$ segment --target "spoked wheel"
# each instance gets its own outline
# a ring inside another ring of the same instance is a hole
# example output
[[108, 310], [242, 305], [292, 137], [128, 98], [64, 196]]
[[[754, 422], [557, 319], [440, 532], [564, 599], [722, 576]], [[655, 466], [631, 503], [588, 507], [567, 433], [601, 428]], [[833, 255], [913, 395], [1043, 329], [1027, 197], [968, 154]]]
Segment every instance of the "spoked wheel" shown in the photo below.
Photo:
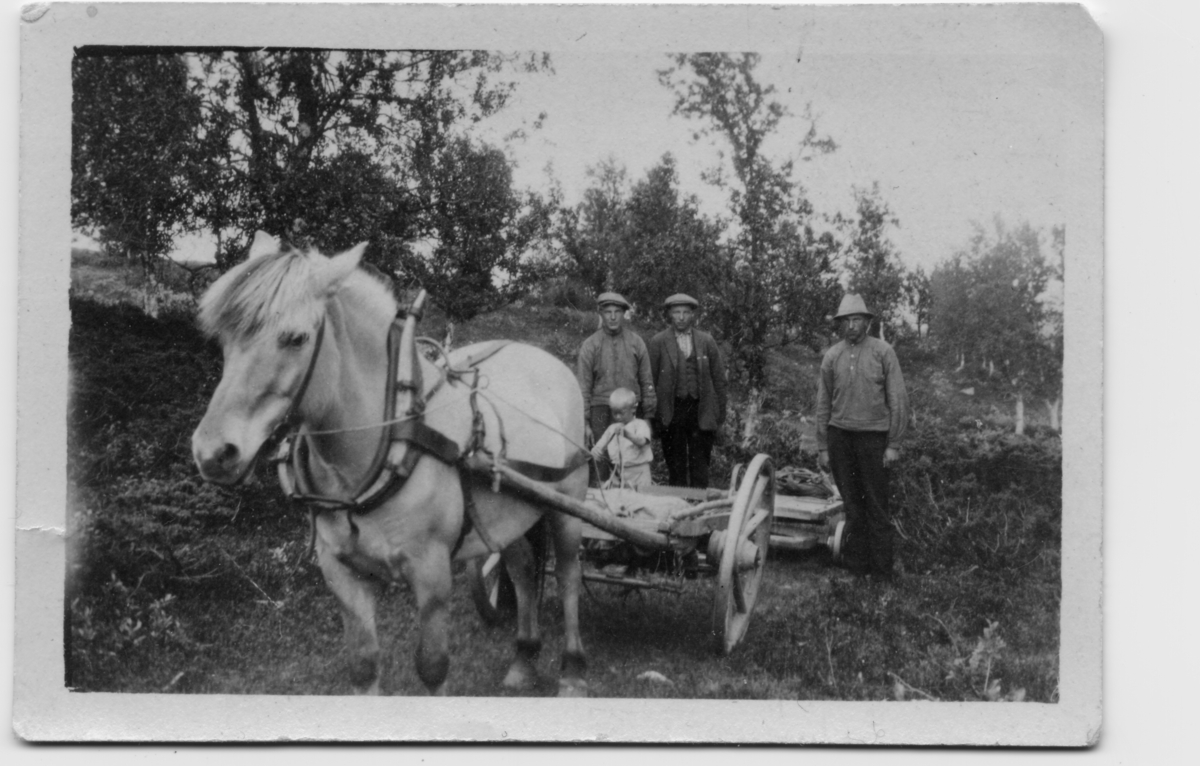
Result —
[[502, 563], [500, 553], [496, 552], [487, 556], [474, 559], [468, 570], [472, 599], [481, 618], [489, 625], [500, 625], [509, 621], [515, 616], [516, 610], [515, 588]]
[[834, 532], [829, 539], [829, 546], [831, 550], [833, 562], [841, 562], [845, 540], [845, 519], [839, 519], [836, 525]]
[[731, 478], [729, 492], [730, 496], [735, 496], [738, 489], [740, 479], [741, 479], [745, 465], [740, 462], [733, 467], [731, 474]]
[[727, 529], [711, 533], [708, 553], [711, 561], [720, 560], [712, 622], [715, 650], [722, 655], [728, 655], [744, 637], [757, 596], [766, 565], [776, 490], [773, 464], [768, 456], [759, 453], [750, 463], [737, 490]]

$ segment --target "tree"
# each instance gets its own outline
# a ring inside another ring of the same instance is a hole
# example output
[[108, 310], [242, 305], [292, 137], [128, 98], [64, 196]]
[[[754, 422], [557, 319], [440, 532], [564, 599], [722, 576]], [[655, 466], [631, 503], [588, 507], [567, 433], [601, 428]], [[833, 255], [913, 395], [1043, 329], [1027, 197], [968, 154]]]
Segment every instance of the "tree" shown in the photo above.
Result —
[[[369, 173], [375, 190], [386, 197], [391, 214], [375, 220], [374, 239], [365, 257], [388, 271], [400, 260], [400, 243], [433, 235], [436, 197], [428, 192], [460, 125], [483, 119], [504, 106], [515, 85], [496, 76], [509, 67], [535, 71], [549, 67], [549, 57], [508, 55], [476, 51], [347, 51], [268, 49], [195, 53], [207, 125], [228, 137], [221, 155], [211, 158], [216, 167], [206, 176], [213, 184], [205, 191], [207, 224], [225, 240], [217, 259], [225, 267], [239, 259], [252, 233], [259, 228], [307, 239], [323, 250], [336, 250], [354, 243], [341, 240], [352, 228], [344, 225], [344, 216], [316, 216], [305, 207], [320, 184], [335, 180], [339, 188], [322, 193], [326, 200], [341, 196], [363, 201], [353, 187], [353, 177], [342, 172], [368, 158], [373, 165]], [[351, 152], [358, 158], [339, 163], [333, 159]], [[218, 205], [219, 199], [237, 199], [237, 205]], [[387, 179], [391, 187], [384, 190], [379, 180]], [[293, 231], [298, 220], [303, 223], [302, 232]]]
[[[1056, 396], [1060, 386], [1062, 363], [1061, 322], [1056, 322], [1053, 310], [1047, 310], [1047, 289], [1055, 272], [1042, 253], [1043, 234], [1026, 224], [1011, 230], [997, 217], [992, 235], [978, 227], [966, 250], [959, 252], [949, 261], [937, 267], [931, 277], [933, 300], [931, 331], [941, 345], [959, 360], [959, 369], [974, 369], [983, 380], [996, 381], [1015, 398], [1017, 433], [1024, 431], [1024, 406], [1027, 395]], [[1057, 227], [1051, 235], [1055, 243], [1062, 240]]]
[[73, 86], [71, 212], [72, 225], [97, 231], [103, 243], [137, 261], [148, 271], [156, 271], [171, 249], [174, 236], [193, 221], [196, 181], [204, 153], [213, 147], [200, 130], [202, 116], [200, 99], [190, 86], [187, 64], [181, 56], [157, 54], [112, 56], [79, 52], [71, 64]]
[[[810, 225], [812, 209], [799, 184], [792, 179], [794, 164], [792, 158], [777, 164], [763, 154], [763, 144], [791, 114], [773, 97], [774, 87], [760, 83], [754, 75], [760, 56], [752, 53], [738, 54], [680, 54], [671, 56], [672, 66], [659, 72], [660, 83], [676, 92], [674, 113], [702, 123], [698, 135], [714, 132], [729, 144], [732, 178], [722, 165], [705, 173], [705, 179], [728, 192], [729, 209], [736, 227], [721, 267], [720, 300], [711, 316], [732, 348], [734, 361], [754, 388], [765, 383], [767, 350], [772, 346], [816, 336], [817, 326], [811, 324], [814, 306], [828, 305], [836, 293], [836, 276], [832, 271], [827, 239], [815, 234]], [[837, 148], [830, 138], [818, 138], [815, 122], [807, 110], [808, 127], [797, 147], [802, 160]]]
[[629, 188], [626, 169], [615, 158], [609, 157], [586, 171], [594, 184], [584, 191], [583, 200], [575, 209], [566, 211], [560, 235], [568, 262], [568, 270], [596, 295], [613, 286], [613, 264], [623, 243], [627, 226], [626, 220]]
[[862, 296], [868, 307], [876, 313], [877, 337], [886, 338], [885, 328], [893, 328], [899, 323], [904, 293], [905, 270], [894, 245], [887, 236], [887, 228], [899, 226], [899, 222], [881, 196], [878, 181], [869, 189], [854, 188], [853, 192], [856, 200], [857, 216], [853, 222], [847, 222], [852, 233], [846, 249], [845, 262], [849, 278], [848, 291]]
[[401, 257], [401, 270], [424, 287], [453, 320], [464, 320], [503, 304], [527, 290], [537, 272], [522, 260], [533, 239], [546, 236], [550, 221], [549, 213], [535, 196], [522, 200], [512, 188], [512, 170], [503, 151], [459, 137], [437, 154], [420, 194], [429, 200], [430, 228], [436, 243], [430, 252], [422, 255], [406, 248]]
[[918, 337], [923, 337], [923, 333], [928, 330], [932, 304], [932, 293], [930, 277], [920, 265], [905, 274], [903, 288], [906, 302], [915, 319]]
[[684, 292], [704, 300], [716, 292], [720, 263], [725, 256], [720, 241], [723, 226], [701, 215], [695, 196], [680, 197], [675, 159], [668, 153], [633, 188], [625, 204], [620, 242], [612, 251], [612, 286], [636, 304], [657, 308], [668, 293]]

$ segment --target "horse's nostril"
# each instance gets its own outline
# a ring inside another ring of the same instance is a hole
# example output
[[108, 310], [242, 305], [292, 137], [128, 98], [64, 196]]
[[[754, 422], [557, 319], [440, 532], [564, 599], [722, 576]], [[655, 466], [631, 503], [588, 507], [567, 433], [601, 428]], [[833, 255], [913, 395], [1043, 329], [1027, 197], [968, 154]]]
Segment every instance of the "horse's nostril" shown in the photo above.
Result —
[[236, 461], [240, 452], [235, 444], [227, 443], [216, 453], [216, 458], [219, 463], [227, 464]]

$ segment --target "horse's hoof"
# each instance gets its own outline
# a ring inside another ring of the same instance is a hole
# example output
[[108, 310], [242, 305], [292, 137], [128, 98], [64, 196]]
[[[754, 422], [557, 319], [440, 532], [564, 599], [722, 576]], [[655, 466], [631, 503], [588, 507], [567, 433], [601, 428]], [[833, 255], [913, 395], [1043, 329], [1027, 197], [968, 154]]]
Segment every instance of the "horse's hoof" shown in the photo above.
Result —
[[527, 690], [535, 687], [536, 677], [526, 669], [516, 666], [512, 666], [509, 670], [502, 683], [505, 688], [515, 690]]
[[588, 697], [587, 682], [581, 679], [560, 679], [559, 686], [558, 697], [572, 697], [583, 698]]
[[368, 686], [355, 688], [355, 694], [359, 696], [379, 696], [381, 695], [379, 678]]

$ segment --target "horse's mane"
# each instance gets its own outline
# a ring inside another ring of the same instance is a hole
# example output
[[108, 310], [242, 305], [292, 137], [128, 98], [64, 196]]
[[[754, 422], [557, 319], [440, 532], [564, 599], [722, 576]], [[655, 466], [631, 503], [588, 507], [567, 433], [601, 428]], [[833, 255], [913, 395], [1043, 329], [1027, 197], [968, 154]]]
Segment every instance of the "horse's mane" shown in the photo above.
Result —
[[[292, 322], [303, 325], [315, 325], [324, 309], [323, 303], [316, 298], [313, 282], [317, 267], [326, 257], [317, 252], [286, 248], [277, 252], [254, 258], [236, 266], [216, 281], [201, 299], [198, 319], [201, 330], [211, 337], [249, 338], [268, 328]], [[397, 313], [397, 304], [390, 290], [382, 281], [360, 268], [346, 278], [339, 291], [352, 296], [348, 302], [365, 311], [379, 314], [381, 321], [389, 321]]]

